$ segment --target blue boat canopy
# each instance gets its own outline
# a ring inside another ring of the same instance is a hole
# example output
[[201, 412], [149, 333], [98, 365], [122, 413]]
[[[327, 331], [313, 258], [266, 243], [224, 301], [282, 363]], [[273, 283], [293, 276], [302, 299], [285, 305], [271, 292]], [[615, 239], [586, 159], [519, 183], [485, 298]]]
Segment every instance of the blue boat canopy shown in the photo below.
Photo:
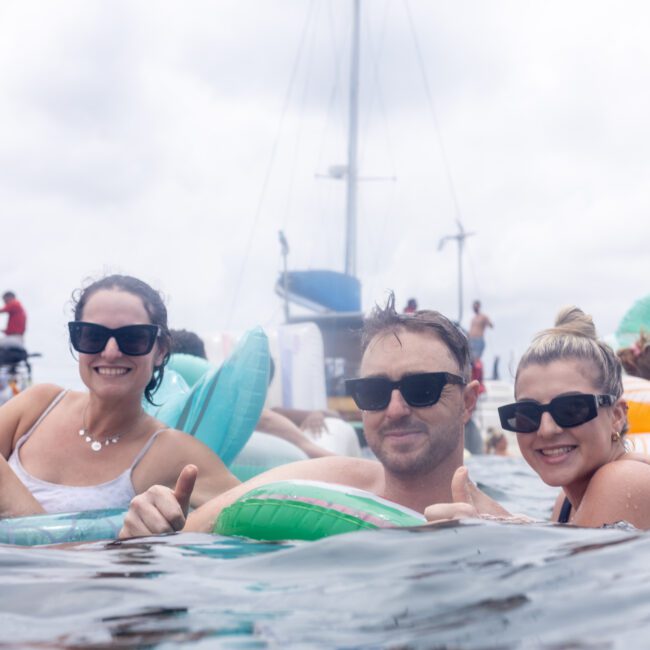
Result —
[[358, 278], [342, 273], [325, 270], [309, 270], [307, 271], [290, 271], [280, 274], [275, 289], [277, 294], [295, 303], [319, 312], [359, 312], [361, 308], [361, 286]]

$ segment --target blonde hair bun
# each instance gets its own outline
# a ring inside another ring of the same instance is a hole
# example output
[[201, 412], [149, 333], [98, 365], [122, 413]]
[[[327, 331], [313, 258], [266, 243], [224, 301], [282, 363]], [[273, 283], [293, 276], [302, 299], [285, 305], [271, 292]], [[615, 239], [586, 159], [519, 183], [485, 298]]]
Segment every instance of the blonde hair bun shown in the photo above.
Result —
[[598, 339], [597, 332], [592, 317], [584, 312], [579, 308], [575, 306], [568, 306], [561, 309], [557, 315], [555, 321], [555, 327], [550, 331], [555, 334], [566, 334], [585, 337], [594, 340]]
[[601, 393], [614, 395], [617, 400], [623, 393], [622, 380], [622, 365], [615, 353], [606, 343], [598, 340], [596, 329], [591, 316], [575, 306], [569, 306], [560, 310], [555, 321], [555, 327], [542, 331], [536, 335], [528, 348], [521, 357], [515, 377], [515, 386], [522, 369], [532, 364], [546, 365], [556, 361], [577, 360], [592, 364], [595, 370], [594, 384]]

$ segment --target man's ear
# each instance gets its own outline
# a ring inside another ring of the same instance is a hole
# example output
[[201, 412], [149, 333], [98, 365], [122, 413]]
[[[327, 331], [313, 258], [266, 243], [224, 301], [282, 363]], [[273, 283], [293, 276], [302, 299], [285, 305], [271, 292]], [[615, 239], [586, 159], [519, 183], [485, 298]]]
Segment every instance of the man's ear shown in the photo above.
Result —
[[473, 380], [464, 388], [463, 395], [464, 404], [463, 415], [463, 423], [466, 424], [469, 420], [476, 406], [479, 395], [480, 384], [477, 380]]

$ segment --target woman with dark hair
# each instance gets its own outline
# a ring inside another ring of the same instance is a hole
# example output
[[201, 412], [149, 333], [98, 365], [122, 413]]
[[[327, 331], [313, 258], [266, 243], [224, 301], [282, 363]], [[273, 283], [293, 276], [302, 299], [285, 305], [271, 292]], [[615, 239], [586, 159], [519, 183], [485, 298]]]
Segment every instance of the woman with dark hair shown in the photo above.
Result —
[[49, 384], [35, 386], [13, 398], [0, 409], [0, 516], [14, 516], [40, 512], [65, 512], [127, 506], [132, 498], [156, 483], [173, 488], [181, 469], [188, 464], [197, 466], [199, 476], [189, 502], [194, 508], [239, 482], [207, 446], [183, 432], [170, 429], [142, 409], [142, 397], [153, 403], [170, 352], [170, 337], [165, 306], [158, 292], [142, 281], [129, 276], [110, 275], [74, 293], [74, 320], [69, 323], [70, 345], [78, 355], [79, 373], [89, 392], [68, 391]]

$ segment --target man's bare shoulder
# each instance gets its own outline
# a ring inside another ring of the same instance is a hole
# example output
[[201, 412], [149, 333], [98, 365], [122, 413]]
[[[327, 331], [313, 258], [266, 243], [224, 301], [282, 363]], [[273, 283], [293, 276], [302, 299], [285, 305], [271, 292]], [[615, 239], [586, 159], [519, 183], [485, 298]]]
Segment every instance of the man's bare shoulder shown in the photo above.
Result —
[[382, 466], [376, 461], [360, 458], [341, 456], [332, 456], [301, 461], [278, 467], [260, 476], [265, 482], [279, 480], [288, 480], [295, 479], [321, 481], [343, 484], [362, 489], [371, 489], [382, 474]]
[[340, 456], [332, 456], [300, 461], [276, 467], [256, 476], [213, 499], [199, 508], [189, 515], [185, 530], [207, 532], [211, 531], [215, 521], [222, 509], [226, 507], [251, 490], [265, 484], [287, 480], [309, 480], [340, 484], [375, 492], [381, 490], [383, 469], [379, 462], [366, 459]]

